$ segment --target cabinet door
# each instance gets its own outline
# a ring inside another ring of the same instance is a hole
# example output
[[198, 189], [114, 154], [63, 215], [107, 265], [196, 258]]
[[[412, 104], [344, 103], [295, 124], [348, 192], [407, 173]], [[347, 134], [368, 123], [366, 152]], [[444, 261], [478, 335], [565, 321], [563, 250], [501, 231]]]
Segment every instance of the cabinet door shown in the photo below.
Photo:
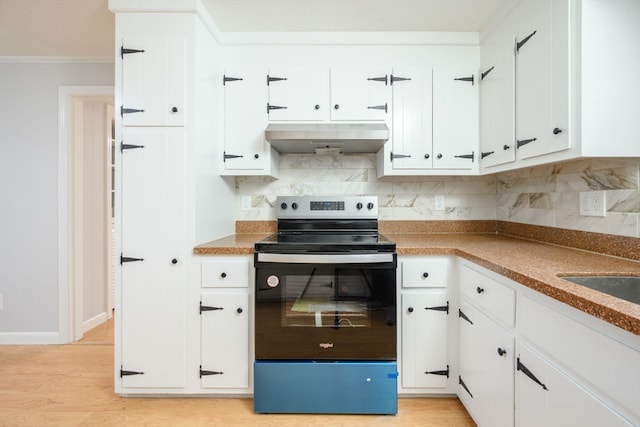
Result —
[[516, 145], [518, 158], [524, 159], [570, 148], [569, 127], [569, 83], [568, 8], [570, 2], [566, 0], [558, 1], [544, 0], [535, 2], [523, 2], [516, 11], [519, 25], [516, 35]]
[[483, 167], [488, 167], [513, 162], [515, 158], [514, 134], [515, 112], [515, 81], [514, 77], [515, 67], [513, 48], [513, 35], [505, 29], [499, 28], [484, 41], [481, 47], [481, 73], [479, 77], [480, 101], [480, 143], [481, 149], [480, 162]]
[[407, 79], [393, 83], [393, 112], [391, 161], [394, 170], [418, 169], [432, 169], [433, 116], [432, 118], [433, 68], [424, 68], [404, 68], [394, 70], [395, 75]]
[[516, 418], [518, 427], [562, 427], [569, 426], [592, 427], [629, 427], [633, 425], [570, 379], [561, 371], [552, 365], [525, 345], [520, 345], [518, 351], [517, 377]]
[[467, 302], [463, 300], [460, 305], [459, 318], [459, 384], [458, 395], [474, 418], [480, 426], [513, 426], [514, 378], [514, 337]]
[[264, 133], [267, 123], [266, 100], [267, 100], [266, 69], [248, 67], [226, 68], [223, 79], [224, 91], [224, 157], [223, 162], [225, 171], [252, 170], [263, 170], [268, 168], [270, 160], [270, 145], [265, 141]]
[[271, 67], [265, 79], [268, 84], [268, 117], [270, 121], [322, 121], [328, 117], [328, 98], [329, 76], [328, 69], [320, 67]]
[[145, 38], [127, 38], [122, 41], [123, 52], [132, 51], [122, 55], [122, 104], [121, 109], [123, 126], [179, 126], [184, 125], [186, 111], [185, 90], [186, 40], [180, 37], [147, 37]]
[[433, 169], [472, 169], [478, 161], [478, 102], [477, 77], [475, 67], [458, 67], [454, 68], [440, 67], [433, 70]]
[[402, 386], [406, 388], [447, 388], [449, 379], [449, 363], [447, 351], [447, 325], [449, 313], [449, 306], [445, 289], [433, 289], [426, 291], [402, 292]]
[[331, 100], [331, 120], [365, 121], [374, 120], [384, 121], [390, 116], [391, 86], [391, 70], [384, 67], [360, 67], [343, 68], [337, 67], [331, 69], [331, 88], [330, 92]]
[[248, 318], [248, 295], [246, 291], [224, 292], [210, 292], [202, 295], [201, 306], [201, 384], [203, 388], [247, 388], [249, 384], [249, 356], [248, 343], [249, 339]]
[[142, 147], [123, 149], [122, 156], [122, 250], [123, 261], [121, 269], [122, 274], [120, 315], [121, 319], [121, 357], [123, 370], [144, 373], [122, 376], [122, 387], [143, 387], [176, 388], [185, 386], [185, 299], [186, 289], [184, 249], [186, 245], [185, 238], [185, 140], [182, 130], [128, 129], [123, 132], [123, 144]]

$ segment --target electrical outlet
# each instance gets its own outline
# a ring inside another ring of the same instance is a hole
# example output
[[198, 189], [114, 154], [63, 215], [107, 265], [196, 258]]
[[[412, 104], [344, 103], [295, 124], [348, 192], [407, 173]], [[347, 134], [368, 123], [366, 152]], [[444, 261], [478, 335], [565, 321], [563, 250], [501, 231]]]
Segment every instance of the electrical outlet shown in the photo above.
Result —
[[580, 216], [589, 216], [606, 217], [606, 193], [603, 191], [593, 191], [589, 192], [580, 192]]
[[246, 211], [251, 210], [251, 196], [242, 196], [241, 199], [241, 210]]
[[445, 210], [445, 199], [444, 195], [435, 195], [434, 198], [434, 210], [437, 211], [441, 211]]

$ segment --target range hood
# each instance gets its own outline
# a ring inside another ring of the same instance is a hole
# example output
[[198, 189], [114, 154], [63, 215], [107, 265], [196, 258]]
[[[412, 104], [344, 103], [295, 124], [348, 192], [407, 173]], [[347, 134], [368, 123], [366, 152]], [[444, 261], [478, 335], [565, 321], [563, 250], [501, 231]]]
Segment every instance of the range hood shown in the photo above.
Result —
[[265, 131], [265, 139], [280, 153], [309, 153], [326, 154], [349, 153], [376, 153], [389, 138], [389, 130], [386, 124], [382, 123], [353, 124], [347, 123], [316, 123], [310, 124], [291, 123], [287, 124], [269, 124]]

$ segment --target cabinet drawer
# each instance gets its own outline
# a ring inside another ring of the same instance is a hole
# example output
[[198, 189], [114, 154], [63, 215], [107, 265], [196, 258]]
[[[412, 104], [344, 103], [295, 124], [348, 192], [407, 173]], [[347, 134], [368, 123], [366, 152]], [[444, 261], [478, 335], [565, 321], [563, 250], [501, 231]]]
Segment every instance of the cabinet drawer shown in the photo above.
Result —
[[249, 283], [249, 260], [242, 258], [219, 257], [214, 260], [201, 262], [201, 287], [248, 287]]
[[524, 337], [560, 363], [579, 375], [633, 412], [636, 417], [640, 417], [640, 352], [633, 349], [587, 326], [527, 297], [523, 297], [520, 302], [519, 327]]
[[472, 302], [483, 308], [490, 314], [508, 326], [513, 327], [515, 323], [515, 290], [462, 264], [460, 275], [460, 290]]
[[406, 259], [401, 261], [402, 287], [408, 288], [421, 287], [447, 287], [447, 277], [449, 262], [447, 258], [436, 257], [432, 258], [419, 257], [414, 259]]

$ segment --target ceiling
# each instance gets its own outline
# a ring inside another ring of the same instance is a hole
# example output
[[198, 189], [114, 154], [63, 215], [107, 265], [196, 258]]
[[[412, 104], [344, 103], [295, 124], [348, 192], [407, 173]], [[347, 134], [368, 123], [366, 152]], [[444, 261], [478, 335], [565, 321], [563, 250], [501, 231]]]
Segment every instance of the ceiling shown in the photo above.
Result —
[[[201, 0], [222, 32], [265, 31], [467, 31], [476, 32], [481, 30], [504, 4], [512, 0]], [[114, 16], [108, 9], [108, 0], [0, 0], [0, 57], [24, 56], [28, 57], [47, 56], [97, 58], [114, 58]]]

